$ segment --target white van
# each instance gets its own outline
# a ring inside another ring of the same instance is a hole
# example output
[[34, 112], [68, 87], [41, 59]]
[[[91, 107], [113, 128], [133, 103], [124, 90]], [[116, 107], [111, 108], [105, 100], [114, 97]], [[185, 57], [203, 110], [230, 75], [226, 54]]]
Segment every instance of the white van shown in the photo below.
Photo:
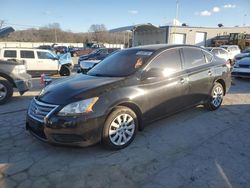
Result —
[[18, 60], [22, 61], [23, 60], [26, 62], [27, 72], [32, 75], [38, 75], [42, 73], [51, 74], [55, 74], [60, 73], [60, 75], [65, 76], [66, 76], [70, 75], [73, 65], [72, 61], [65, 64], [60, 64], [58, 56], [57, 56], [51, 52], [52, 51], [42, 49], [24, 48], [4, 48], [0, 50], [0, 59], [5, 60]]

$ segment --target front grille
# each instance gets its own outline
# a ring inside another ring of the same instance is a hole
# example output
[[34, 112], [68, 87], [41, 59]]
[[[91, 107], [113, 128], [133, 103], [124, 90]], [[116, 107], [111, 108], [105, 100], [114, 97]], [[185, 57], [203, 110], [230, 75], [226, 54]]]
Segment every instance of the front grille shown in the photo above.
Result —
[[44, 119], [47, 115], [47, 117], [59, 106], [55, 105], [49, 104], [41, 102], [34, 98], [31, 102], [29, 107], [28, 112], [29, 116], [38, 121], [43, 123], [44, 121]]
[[63, 143], [72, 143], [86, 141], [82, 136], [73, 134], [53, 134], [52, 136], [55, 141]]
[[248, 65], [243, 65], [239, 64], [239, 67], [242, 68], [250, 68], [250, 66]]
[[28, 125], [27, 124], [27, 128], [30, 132], [31, 131], [32, 134], [38, 137], [43, 140], [46, 140], [47, 138], [45, 134], [44, 133], [44, 127], [42, 126], [34, 126], [36, 127]]

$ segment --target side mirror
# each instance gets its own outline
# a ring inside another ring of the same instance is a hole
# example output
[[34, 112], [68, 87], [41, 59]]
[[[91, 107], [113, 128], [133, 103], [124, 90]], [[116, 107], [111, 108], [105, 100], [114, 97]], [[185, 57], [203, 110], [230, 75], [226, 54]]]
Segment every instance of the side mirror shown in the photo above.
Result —
[[159, 78], [164, 77], [162, 69], [156, 68], [151, 68], [148, 70], [144, 70], [146, 71], [142, 72], [141, 79], [143, 80], [151, 78]]

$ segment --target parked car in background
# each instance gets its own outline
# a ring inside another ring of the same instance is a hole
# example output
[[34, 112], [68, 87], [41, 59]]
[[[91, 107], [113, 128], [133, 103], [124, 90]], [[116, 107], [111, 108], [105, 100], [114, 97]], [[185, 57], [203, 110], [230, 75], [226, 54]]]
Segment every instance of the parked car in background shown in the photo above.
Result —
[[232, 59], [234, 59], [236, 55], [240, 54], [240, 52], [241, 52], [239, 47], [236, 45], [223, 45], [219, 47], [226, 49], [228, 51], [230, 59], [234, 60]]
[[102, 60], [112, 53], [120, 49], [116, 48], [100, 48], [95, 50], [94, 51], [87, 55], [83, 55], [79, 57], [78, 63], [79, 65], [81, 61], [88, 60]]
[[225, 60], [226, 61], [230, 62], [230, 65], [233, 66], [233, 59], [230, 59], [230, 56], [228, 51], [223, 48], [217, 47], [207, 47], [205, 48], [216, 56]]
[[53, 52], [54, 50], [54, 48], [50, 45], [39, 45], [41, 46], [37, 47], [37, 49], [42, 49], [49, 50]]
[[243, 58], [237, 61], [236, 62], [232, 71], [232, 76], [238, 78], [250, 78], [250, 57], [246, 57], [244, 58]]
[[88, 71], [98, 64], [101, 60], [83, 60], [85, 61], [81, 61], [79, 65], [78, 71], [76, 72], [86, 74]]
[[97, 49], [94, 48], [79, 48], [76, 50], [75, 51], [73, 55], [74, 57], [78, 56], [77, 57], [82, 55], [86, 55], [94, 51], [95, 50]]
[[66, 46], [54, 46], [54, 52], [57, 54], [64, 54], [68, 52], [68, 47]]
[[55, 54], [48, 50], [39, 49], [27, 48], [4, 48], [0, 50], [0, 59], [7, 60], [16, 60], [20, 61], [23, 60], [26, 62], [27, 72], [32, 75], [36, 76], [42, 74], [42, 73], [51, 74], [56, 74], [60, 73], [60, 75], [65, 76], [71, 75], [70, 74], [73, 67], [73, 62], [68, 60], [69, 61], [62, 61], [63, 56], [60, 58]]
[[181, 45], [150, 45], [121, 50], [107, 57], [86, 74], [79, 74], [53, 83], [48, 86], [36, 97], [31, 102], [28, 110], [26, 122], [26, 127], [35, 137], [46, 142], [67, 145], [88, 146], [102, 141], [105, 146], [112, 149], [121, 149], [126, 147], [132, 142], [136, 135], [137, 130], [142, 130], [145, 124], [191, 107], [202, 104], [209, 110], [215, 110], [220, 107], [224, 96], [231, 84], [231, 74], [226, 62], [224, 60], [217, 58], [209, 52], [197, 46]]
[[26, 65], [25, 67], [24, 62], [15, 62], [0, 60], [0, 105], [1, 105], [9, 101], [13, 94], [13, 89], [15, 88], [19, 91], [20, 95], [22, 95], [31, 88], [32, 84], [31, 79], [31, 75], [27, 74], [26, 69]]
[[250, 48], [246, 48], [248, 49], [243, 50], [240, 54], [236, 55], [235, 58], [236, 61], [246, 57], [250, 57]]

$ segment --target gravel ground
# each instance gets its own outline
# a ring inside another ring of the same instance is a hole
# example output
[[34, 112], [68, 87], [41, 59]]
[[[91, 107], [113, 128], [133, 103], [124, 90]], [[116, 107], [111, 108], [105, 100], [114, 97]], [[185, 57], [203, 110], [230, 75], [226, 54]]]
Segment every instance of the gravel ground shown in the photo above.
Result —
[[236, 80], [225, 98], [222, 106], [219, 110], [212, 112], [206, 111], [200, 106], [180, 113], [147, 126], [143, 132], [139, 132], [133, 143], [128, 147], [119, 151], [107, 151], [101, 145], [85, 148], [76, 148], [52, 146], [41, 142], [31, 136], [25, 129], [25, 111], [31, 98], [40, 92], [41, 87], [38, 79], [34, 79], [34, 88], [21, 97], [15, 92], [14, 98], [7, 104], [0, 107], [0, 187], [63, 187], [67, 188], [82, 187], [168, 187], [172, 188], [179, 187], [210, 187], [216, 187], [220, 188], [227, 187], [250, 187], [250, 86], [250, 80]]

